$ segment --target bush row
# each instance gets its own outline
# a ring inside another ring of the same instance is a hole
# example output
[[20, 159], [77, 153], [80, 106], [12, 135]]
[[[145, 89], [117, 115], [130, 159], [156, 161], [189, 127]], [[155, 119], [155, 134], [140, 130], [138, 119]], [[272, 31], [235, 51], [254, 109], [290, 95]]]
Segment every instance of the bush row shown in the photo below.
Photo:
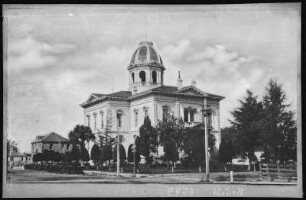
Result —
[[33, 163], [31, 164], [27, 164], [23, 167], [27, 170], [31, 170], [46, 171], [55, 173], [59, 173], [76, 174], [83, 174], [83, 167], [79, 166], [68, 165], [60, 164], [37, 164]]

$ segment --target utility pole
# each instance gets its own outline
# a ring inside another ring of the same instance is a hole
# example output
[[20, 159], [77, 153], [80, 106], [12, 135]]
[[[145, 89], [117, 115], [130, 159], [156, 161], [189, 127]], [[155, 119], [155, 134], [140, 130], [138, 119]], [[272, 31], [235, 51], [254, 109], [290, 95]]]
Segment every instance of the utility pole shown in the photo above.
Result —
[[204, 128], [205, 140], [205, 153], [206, 169], [206, 173], [205, 171], [206, 175], [205, 178], [206, 182], [209, 182], [209, 165], [208, 148], [208, 125], [207, 120], [208, 122], [207, 118], [209, 114], [207, 107], [207, 99], [205, 96], [204, 101], [204, 126], [205, 130]]
[[134, 169], [133, 174], [135, 178], [136, 175], [136, 157], [135, 159], [136, 155], [136, 137], [138, 136], [134, 135], [134, 142], [132, 150], [133, 150], [133, 157], [134, 165]]
[[119, 147], [120, 143], [119, 138], [119, 123], [117, 123], [117, 176], [119, 176], [120, 170], [120, 156]]

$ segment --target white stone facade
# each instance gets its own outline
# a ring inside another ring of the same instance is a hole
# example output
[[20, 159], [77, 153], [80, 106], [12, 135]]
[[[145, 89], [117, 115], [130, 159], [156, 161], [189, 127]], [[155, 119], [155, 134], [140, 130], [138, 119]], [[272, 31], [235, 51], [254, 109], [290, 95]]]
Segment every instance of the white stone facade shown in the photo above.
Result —
[[[181, 117], [186, 121], [193, 123], [203, 123], [202, 112], [204, 97], [207, 98], [208, 105], [212, 110], [211, 122], [212, 132], [216, 138], [216, 147], [218, 148], [221, 142], [220, 125], [220, 107], [219, 102], [225, 97], [206, 93], [200, 90], [194, 85], [182, 87], [182, 81], [180, 77], [176, 86], [165, 86], [163, 83], [163, 74], [165, 69], [160, 57], [153, 48], [153, 43], [147, 42], [142, 42], [132, 57], [130, 65], [128, 66], [130, 91], [122, 91], [106, 95], [102, 94], [93, 94], [81, 105], [84, 109], [84, 125], [89, 126], [95, 134], [102, 134], [108, 126], [111, 134], [114, 138], [117, 134], [117, 126], [120, 122], [119, 133], [124, 138], [123, 145], [127, 151], [130, 144], [134, 143], [134, 135], [139, 135], [139, 127], [143, 124], [145, 116], [148, 115], [151, 121], [152, 126], [156, 125], [158, 120], [162, 120], [165, 109], [171, 114], [177, 117]], [[142, 79], [140, 72], [145, 75], [145, 79]]]

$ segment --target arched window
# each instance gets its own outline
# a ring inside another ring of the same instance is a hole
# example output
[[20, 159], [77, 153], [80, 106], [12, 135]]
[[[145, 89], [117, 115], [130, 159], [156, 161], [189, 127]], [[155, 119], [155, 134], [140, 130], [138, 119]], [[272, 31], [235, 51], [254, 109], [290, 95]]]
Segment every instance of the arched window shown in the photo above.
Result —
[[152, 78], [153, 84], [156, 84], [157, 82], [157, 75], [156, 71], [153, 71], [152, 74]]
[[132, 81], [134, 84], [135, 80], [134, 73], [132, 73]]
[[146, 81], [146, 76], [145, 78], [146, 75], [144, 71], [141, 71], [139, 74], [139, 76], [141, 80], [142, 83], [144, 84]]

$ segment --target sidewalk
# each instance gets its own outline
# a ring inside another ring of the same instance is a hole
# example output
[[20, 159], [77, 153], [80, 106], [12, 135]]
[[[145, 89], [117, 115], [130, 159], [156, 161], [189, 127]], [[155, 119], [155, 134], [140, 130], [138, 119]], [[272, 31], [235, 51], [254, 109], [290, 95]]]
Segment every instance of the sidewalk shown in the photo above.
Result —
[[[295, 185], [298, 183], [296, 182], [288, 182], [280, 181], [276, 180], [272, 182], [271, 181], [263, 180], [260, 181], [255, 179], [250, 181], [239, 181], [235, 180], [231, 183], [230, 181], [217, 181], [215, 180], [217, 177], [226, 175], [228, 173], [220, 172], [221, 173], [215, 172], [217, 173], [211, 173], [210, 181], [209, 182], [201, 181], [201, 176], [205, 176], [205, 173], [181, 173], [159, 174], [136, 174], [135, 177], [133, 173], [120, 173], [118, 178], [122, 177], [127, 178], [137, 178], [135, 181], [139, 183], [145, 183], [146, 181], [138, 178], [141, 178], [148, 180], [146, 179], [156, 182], [152, 180], [158, 180], [154, 178], [157, 178], [162, 177], [166, 179], [162, 180], [164, 179], [158, 179], [162, 182], [169, 183], [202, 184], [235, 184], [258, 185]], [[84, 170], [84, 173], [87, 175], [118, 176], [116, 172], [108, 172], [96, 171]], [[238, 173], [237, 171], [237, 174], [245, 174], [248, 172], [242, 172]]]
[[[156, 177], [173, 176], [183, 176], [184, 174], [177, 173], [169, 174], [135, 174], [135, 177], [133, 173], [120, 173], [119, 176], [124, 177], [134, 177], [138, 178], [145, 177]], [[84, 174], [89, 175], [102, 175], [113, 176], [117, 176], [117, 173], [115, 172], [96, 171], [90, 170], [84, 170]]]

